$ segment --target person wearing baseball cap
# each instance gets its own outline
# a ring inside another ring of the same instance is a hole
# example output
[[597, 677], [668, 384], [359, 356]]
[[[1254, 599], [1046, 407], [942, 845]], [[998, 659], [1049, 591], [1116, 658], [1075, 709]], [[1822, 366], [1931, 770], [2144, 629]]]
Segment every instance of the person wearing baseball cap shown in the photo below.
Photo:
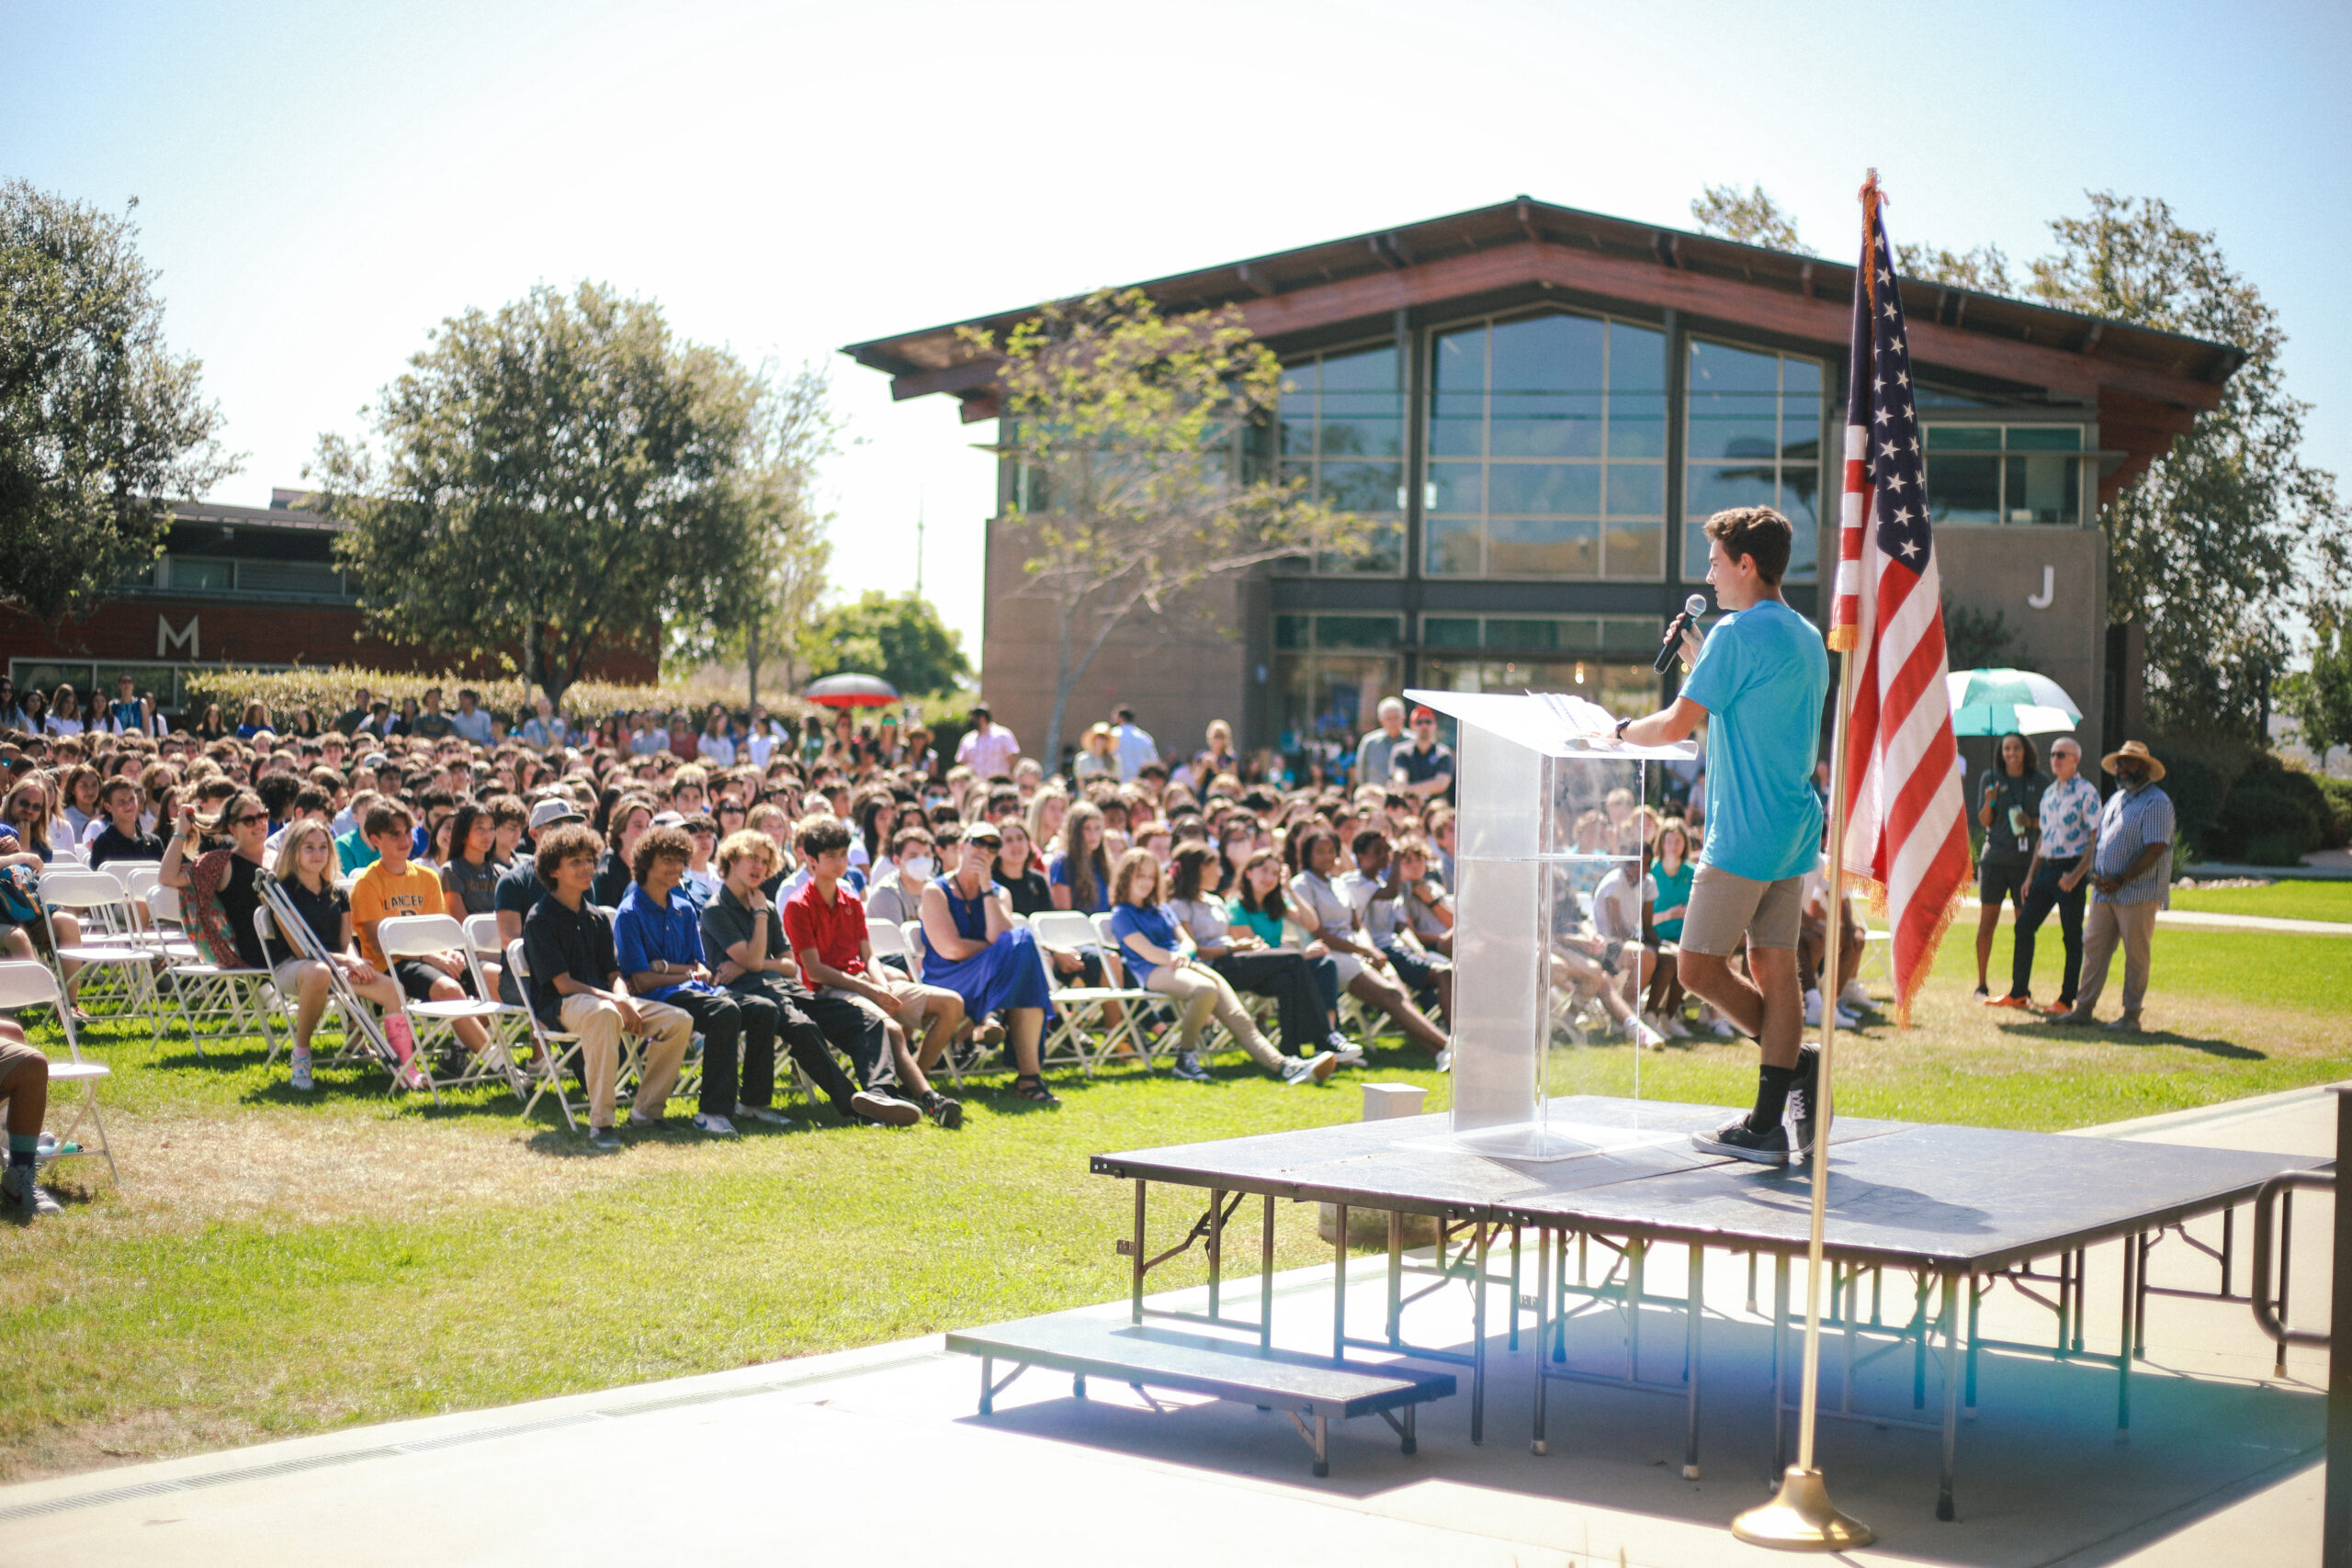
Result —
[[2083, 972], [2074, 1009], [2052, 1021], [2076, 1026], [2090, 1024], [2118, 943], [2125, 950], [2122, 1013], [2107, 1027], [2133, 1033], [2142, 1030], [2141, 1010], [2149, 979], [2152, 934], [2157, 911], [2167, 907], [2176, 814], [2167, 794], [2158, 786], [2166, 770], [2142, 741], [2130, 740], [2102, 759], [2102, 768], [2119, 783], [2102, 808], [2092, 871], [2093, 895], [2086, 927]]

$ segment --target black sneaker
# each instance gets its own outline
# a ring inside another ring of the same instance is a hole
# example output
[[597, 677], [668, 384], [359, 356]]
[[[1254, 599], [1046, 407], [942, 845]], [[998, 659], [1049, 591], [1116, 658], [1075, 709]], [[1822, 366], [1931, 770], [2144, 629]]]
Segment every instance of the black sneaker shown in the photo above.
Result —
[[1170, 1071], [1180, 1079], [1195, 1082], [1213, 1082], [1211, 1074], [1202, 1066], [1195, 1051], [1179, 1051]]
[[922, 1100], [922, 1110], [933, 1118], [942, 1129], [951, 1131], [959, 1129], [963, 1122], [961, 1102], [933, 1089]]
[[1786, 1119], [1794, 1134], [1792, 1155], [1798, 1161], [1807, 1161], [1811, 1158], [1819, 1110], [1817, 1088], [1819, 1051], [1817, 1046], [1803, 1046], [1786, 1104]]
[[1778, 1124], [1761, 1134], [1751, 1129], [1744, 1116], [1711, 1133], [1693, 1133], [1690, 1137], [1693, 1147], [1703, 1153], [1729, 1156], [1768, 1166], [1785, 1166], [1790, 1149], [1785, 1129]]

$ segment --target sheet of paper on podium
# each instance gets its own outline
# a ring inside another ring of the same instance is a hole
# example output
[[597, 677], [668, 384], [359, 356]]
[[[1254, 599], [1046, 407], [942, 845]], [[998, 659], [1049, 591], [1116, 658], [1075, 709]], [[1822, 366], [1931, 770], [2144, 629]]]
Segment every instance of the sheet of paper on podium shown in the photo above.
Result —
[[1453, 1136], [1481, 1151], [1513, 1158], [1566, 1158], [1671, 1138], [1642, 1128], [1548, 1122], [1545, 1104], [1554, 1096], [1637, 1091], [1638, 1065], [1632, 1043], [1616, 1033], [1605, 987], [1615, 990], [1621, 1013], [1631, 970], [1639, 961], [1639, 901], [1647, 862], [1636, 814], [1663, 762], [1695, 758], [1691, 746], [1627, 747], [1613, 739], [1617, 716], [1585, 699], [1560, 693], [1464, 693], [1414, 690], [1405, 696], [1457, 720], [1452, 1118]]

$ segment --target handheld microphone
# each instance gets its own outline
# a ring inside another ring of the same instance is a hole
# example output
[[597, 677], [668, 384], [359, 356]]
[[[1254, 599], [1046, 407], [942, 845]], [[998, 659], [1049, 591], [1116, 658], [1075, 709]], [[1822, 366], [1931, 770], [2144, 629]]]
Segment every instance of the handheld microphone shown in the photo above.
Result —
[[1702, 615], [1707, 608], [1704, 595], [1694, 593], [1687, 598], [1681, 613], [1669, 623], [1663, 645], [1655, 663], [1655, 671], [1664, 674], [1679, 653], [1680, 633]]

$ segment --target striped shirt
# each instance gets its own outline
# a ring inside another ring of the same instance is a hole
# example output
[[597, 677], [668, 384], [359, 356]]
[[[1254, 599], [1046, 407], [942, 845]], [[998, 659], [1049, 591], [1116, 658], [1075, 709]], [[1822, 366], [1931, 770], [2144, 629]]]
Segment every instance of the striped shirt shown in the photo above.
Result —
[[2166, 847], [2148, 871], [2112, 894], [2096, 893], [2096, 901], [2117, 904], [2154, 901], [2159, 908], [2169, 908], [2168, 892], [2175, 812], [2168, 796], [2161, 788], [2150, 783], [2135, 792], [2119, 788], [2109, 797], [2102, 813], [2100, 837], [2093, 869], [2099, 877], [2121, 877], [2146, 845], [2161, 843]]

